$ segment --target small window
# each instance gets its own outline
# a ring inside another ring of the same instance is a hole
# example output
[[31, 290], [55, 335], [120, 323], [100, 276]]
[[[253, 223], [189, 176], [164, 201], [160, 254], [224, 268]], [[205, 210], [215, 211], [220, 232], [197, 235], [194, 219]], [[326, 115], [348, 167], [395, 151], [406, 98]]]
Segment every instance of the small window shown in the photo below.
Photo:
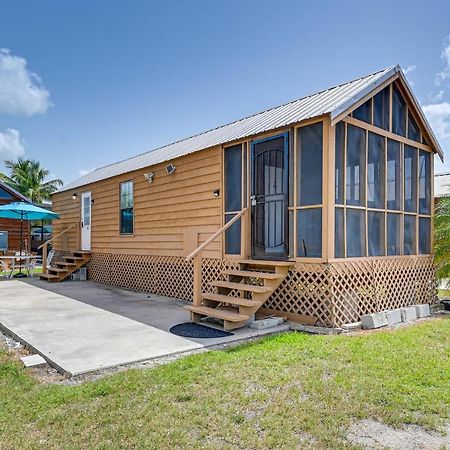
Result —
[[431, 218], [421, 217], [419, 219], [419, 254], [431, 254]]
[[389, 107], [390, 87], [388, 86], [374, 96], [373, 101], [373, 125], [377, 127], [385, 130], [389, 130]]
[[317, 205], [322, 203], [322, 176], [323, 172], [322, 168], [323, 154], [323, 126], [321, 122], [311, 125], [302, 127], [298, 129], [298, 195], [298, 202], [300, 206], [309, 205]]
[[408, 215], [404, 214], [404, 255], [411, 255], [416, 254], [416, 215]]
[[297, 256], [302, 257], [320, 258], [322, 255], [322, 208], [312, 208], [310, 209], [302, 209], [297, 211]]
[[417, 212], [417, 149], [406, 145], [404, 147], [404, 210], [408, 212]]
[[134, 200], [133, 185], [133, 181], [128, 181], [120, 184], [120, 234], [133, 234], [134, 210]]
[[345, 125], [343, 122], [339, 122], [336, 126], [335, 151], [335, 198], [336, 204], [343, 204], [344, 200], [344, 157], [345, 135]]
[[367, 123], [371, 123], [371, 99], [370, 99], [364, 103], [356, 109], [353, 112], [353, 117], [356, 119], [363, 121]]
[[419, 214], [430, 214], [431, 210], [431, 179], [430, 172], [430, 153], [420, 150], [419, 153]]
[[347, 205], [358, 206], [365, 206], [365, 172], [366, 164], [365, 160], [366, 134], [363, 129], [349, 125], [347, 129], [346, 182], [346, 201]]
[[366, 252], [365, 235], [365, 211], [357, 209], [352, 209], [348, 208], [346, 211], [346, 226], [347, 230], [346, 234], [347, 248], [347, 257], [360, 257], [365, 256]]
[[413, 116], [410, 111], [409, 109], [408, 111], [408, 138], [417, 142], [420, 142], [420, 130]]
[[344, 208], [335, 208], [335, 258], [345, 258], [344, 237]]
[[385, 166], [385, 139], [380, 135], [369, 132], [368, 141], [368, 155], [367, 178], [368, 187], [367, 188], [367, 206], [370, 208], [384, 209], [384, 186], [385, 182], [384, 178]]
[[387, 255], [392, 256], [401, 254], [401, 215], [394, 213], [387, 213]]
[[400, 143], [394, 140], [388, 139], [387, 152], [387, 209], [392, 210], [401, 210], [401, 164]]
[[398, 135], [406, 136], [406, 104], [398, 88], [394, 84], [393, 86], [392, 111], [392, 132]]
[[14, 197], [8, 192], [5, 189], [1, 188], [0, 189], [0, 198], [5, 199], [10, 199]]
[[385, 224], [384, 213], [380, 212], [368, 211], [368, 217], [367, 215], [368, 225], [368, 256], [383, 256], [385, 253]]

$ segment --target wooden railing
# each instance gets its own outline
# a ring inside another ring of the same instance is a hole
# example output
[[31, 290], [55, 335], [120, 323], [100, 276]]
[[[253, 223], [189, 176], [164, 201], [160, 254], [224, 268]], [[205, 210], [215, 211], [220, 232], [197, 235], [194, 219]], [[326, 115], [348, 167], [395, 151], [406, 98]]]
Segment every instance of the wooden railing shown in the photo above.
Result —
[[246, 213], [248, 208], [245, 208], [238, 213], [228, 222], [221, 228], [210, 237], [187, 256], [186, 255], [186, 260], [189, 261], [193, 259], [193, 272], [194, 270], [193, 278], [193, 304], [200, 307], [202, 298], [201, 297], [202, 266], [202, 259], [200, 253], [213, 241], [223, 233], [230, 227]]
[[47, 266], [48, 246], [49, 244], [59, 237], [63, 235], [74, 227], [80, 224], [78, 223], [80, 222], [75, 222], [65, 229], [45, 242], [40, 246], [38, 248], [39, 251], [42, 247], [42, 273], [47, 273]]

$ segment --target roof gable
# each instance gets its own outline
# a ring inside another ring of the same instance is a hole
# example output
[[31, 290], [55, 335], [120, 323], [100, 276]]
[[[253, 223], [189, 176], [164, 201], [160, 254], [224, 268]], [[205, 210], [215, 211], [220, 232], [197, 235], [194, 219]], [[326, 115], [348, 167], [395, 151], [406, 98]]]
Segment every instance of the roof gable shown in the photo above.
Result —
[[0, 198], [3, 199], [9, 199], [5, 196], [2, 196], [1, 191], [5, 192], [11, 196], [9, 198], [15, 199], [29, 203], [31, 203], [31, 200], [27, 197], [16, 190], [4, 182], [0, 180]]

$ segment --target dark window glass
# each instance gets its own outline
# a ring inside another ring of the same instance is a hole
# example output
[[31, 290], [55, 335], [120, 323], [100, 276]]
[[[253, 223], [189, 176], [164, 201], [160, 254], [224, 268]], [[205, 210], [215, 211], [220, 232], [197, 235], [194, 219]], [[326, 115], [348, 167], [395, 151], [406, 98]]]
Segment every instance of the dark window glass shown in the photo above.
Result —
[[393, 87], [392, 112], [392, 132], [398, 135], [405, 136], [406, 126], [406, 104], [398, 88], [394, 84]]
[[353, 117], [356, 119], [369, 123], [371, 123], [371, 100], [368, 100], [356, 109], [353, 112]]
[[401, 167], [400, 144], [399, 142], [388, 139], [387, 152], [387, 209], [394, 210], [401, 210]]
[[412, 114], [408, 110], [408, 138], [417, 142], [420, 142], [420, 130]]
[[404, 147], [404, 210], [408, 212], [417, 212], [417, 149], [406, 145]]
[[322, 254], [322, 208], [313, 208], [311, 209], [302, 209], [297, 211], [297, 256], [302, 257], [310, 257], [319, 258]]
[[419, 153], [419, 214], [430, 214], [431, 210], [431, 194], [430, 159], [430, 153], [425, 151], [420, 150]]
[[239, 144], [231, 147], [225, 148], [225, 210], [227, 212], [240, 211], [242, 203], [242, 145]]
[[382, 136], [369, 132], [368, 139], [368, 154], [367, 177], [367, 204], [369, 208], [384, 208], [384, 188], [385, 182], [384, 178], [385, 166], [385, 140]]
[[408, 215], [404, 214], [404, 254], [409, 255], [416, 254], [416, 215]]
[[335, 208], [335, 258], [345, 258], [344, 239], [344, 208]]
[[401, 255], [401, 214], [389, 213], [387, 215], [387, 255], [391, 256], [394, 255]]
[[298, 184], [299, 188], [298, 197], [298, 205], [316, 205], [322, 203], [322, 177], [323, 133], [323, 126], [321, 122], [311, 125], [302, 127], [298, 129]]
[[365, 211], [356, 209], [347, 208], [346, 213], [346, 229], [347, 251], [347, 257], [360, 257], [365, 256], [366, 251], [365, 238]]
[[336, 126], [335, 153], [335, 200], [337, 204], [343, 204], [344, 200], [344, 156], [345, 134], [345, 125], [343, 122], [339, 122]]
[[365, 206], [365, 152], [365, 143], [366, 135], [364, 130], [354, 126], [348, 125], [347, 129], [346, 186], [346, 201], [348, 205], [361, 206]]
[[373, 97], [373, 103], [373, 125], [380, 128], [387, 130], [389, 129], [389, 102], [390, 90], [389, 85]]
[[0, 188], [0, 198], [5, 199], [9, 199], [13, 198], [11, 194], [2, 188]]
[[368, 256], [381, 256], [385, 254], [385, 226], [384, 213], [380, 212], [368, 211], [368, 217], [367, 215], [368, 225]]
[[133, 181], [128, 181], [120, 184], [120, 234], [133, 234], [134, 203]]
[[[241, 220], [239, 219], [225, 231], [225, 254], [241, 254]], [[228, 223], [236, 214], [225, 214], [225, 223]]]
[[431, 219], [429, 218], [419, 217], [419, 254], [431, 254]]

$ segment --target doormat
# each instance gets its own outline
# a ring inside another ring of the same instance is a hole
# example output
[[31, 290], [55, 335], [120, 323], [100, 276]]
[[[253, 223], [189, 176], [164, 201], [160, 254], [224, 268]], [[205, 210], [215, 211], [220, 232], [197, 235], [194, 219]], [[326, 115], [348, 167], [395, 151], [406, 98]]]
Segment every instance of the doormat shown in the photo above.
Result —
[[217, 329], [205, 326], [197, 323], [192, 323], [188, 322], [175, 325], [169, 331], [173, 334], [183, 337], [200, 338], [217, 338], [231, 336], [234, 334], [232, 333]]

